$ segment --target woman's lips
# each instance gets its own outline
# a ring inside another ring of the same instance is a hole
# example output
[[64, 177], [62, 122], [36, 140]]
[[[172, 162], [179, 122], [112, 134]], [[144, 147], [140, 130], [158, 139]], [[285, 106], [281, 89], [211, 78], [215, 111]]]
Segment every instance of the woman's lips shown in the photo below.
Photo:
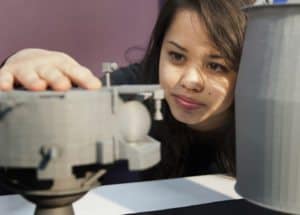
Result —
[[173, 95], [175, 99], [176, 103], [183, 107], [185, 109], [189, 110], [193, 110], [197, 109], [202, 108], [207, 105], [204, 104], [199, 102], [198, 102], [187, 97], [179, 95]]

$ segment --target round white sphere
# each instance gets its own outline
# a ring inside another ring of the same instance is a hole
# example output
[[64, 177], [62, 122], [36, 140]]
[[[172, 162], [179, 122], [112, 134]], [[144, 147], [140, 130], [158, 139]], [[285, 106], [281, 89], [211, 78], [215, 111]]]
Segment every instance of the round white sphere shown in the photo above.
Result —
[[119, 130], [121, 134], [126, 141], [133, 142], [139, 141], [145, 138], [145, 137], [148, 133], [150, 129], [151, 124], [151, 120], [150, 115], [146, 107], [141, 103], [137, 101], [130, 101], [121, 105], [121, 106], [117, 113], [117, 123], [119, 127]]

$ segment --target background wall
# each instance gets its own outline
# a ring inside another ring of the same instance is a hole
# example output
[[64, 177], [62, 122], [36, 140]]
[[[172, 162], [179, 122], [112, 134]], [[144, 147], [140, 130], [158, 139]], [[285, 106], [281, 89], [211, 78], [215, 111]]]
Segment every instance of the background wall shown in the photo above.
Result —
[[76, 1], [72, 0], [6, 0], [1, 2], [0, 13], [0, 61], [20, 49], [31, 47], [63, 51], [71, 55], [82, 64], [92, 69], [94, 73], [99, 73], [101, 69], [101, 62], [106, 61], [115, 61], [122, 65], [127, 65], [129, 60], [125, 58], [125, 51], [130, 49], [126, 56], [133, 61], [140, 59], [144, 52], [141, 48], [145, 48], [156, 19], [160, 5], [160, 0], [91, 0], [87, 1], [81, 0]]

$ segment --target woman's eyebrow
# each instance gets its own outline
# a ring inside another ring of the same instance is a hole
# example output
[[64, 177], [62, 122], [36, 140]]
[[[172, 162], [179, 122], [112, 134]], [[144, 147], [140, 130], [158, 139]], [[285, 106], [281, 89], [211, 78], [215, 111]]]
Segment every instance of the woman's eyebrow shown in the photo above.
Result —
[[177, 42], [172, 41], [168, 41], [168, 43], [176, 47], [182, 51], [187, 52], [189, 51], [185, 48], [176, 43]]
[[223, 57], [221, 55], [217, 54], [211, 54], [207, 57], [215, 59], [223, 59]]

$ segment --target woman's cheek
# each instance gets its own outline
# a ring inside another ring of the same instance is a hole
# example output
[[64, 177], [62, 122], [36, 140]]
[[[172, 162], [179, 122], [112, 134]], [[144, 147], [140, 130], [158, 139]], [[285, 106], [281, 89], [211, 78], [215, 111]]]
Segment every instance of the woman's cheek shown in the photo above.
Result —
[[180, 77], [180, 73], [175, 67], [171, 65], [165, 64], [160, 71], [161, 71], [159, 77], [161, 86], [166, 90], [169, 90], [175, 88], [179, 81]]
[[160, 68], [159, 77], [159, 81], [162, 88], [164, 89], [168, 88], [168, 84], [169, 86], [168, 81], [169, 81], [168, 78], [169, 75], [167, 74], [169, 73], [166, 65], [164, 64], [162, 64]]
[[167, 90], [169, 87], [168, 79], [167, 76], [166, 72], [162, 72], [160, 76], [160, 84], [163, 89]]
[[219, 80], [211, 80], [210, 89], [208, 89], [208, 93], [209, 97], [212, 102], [212, 105], [213, 109], [218, 110], [223, 110], [229, 107], [232, 102], [233, 98], [233, 90], [228, 81], [223, 79], [223, 80], [217, 79]]

